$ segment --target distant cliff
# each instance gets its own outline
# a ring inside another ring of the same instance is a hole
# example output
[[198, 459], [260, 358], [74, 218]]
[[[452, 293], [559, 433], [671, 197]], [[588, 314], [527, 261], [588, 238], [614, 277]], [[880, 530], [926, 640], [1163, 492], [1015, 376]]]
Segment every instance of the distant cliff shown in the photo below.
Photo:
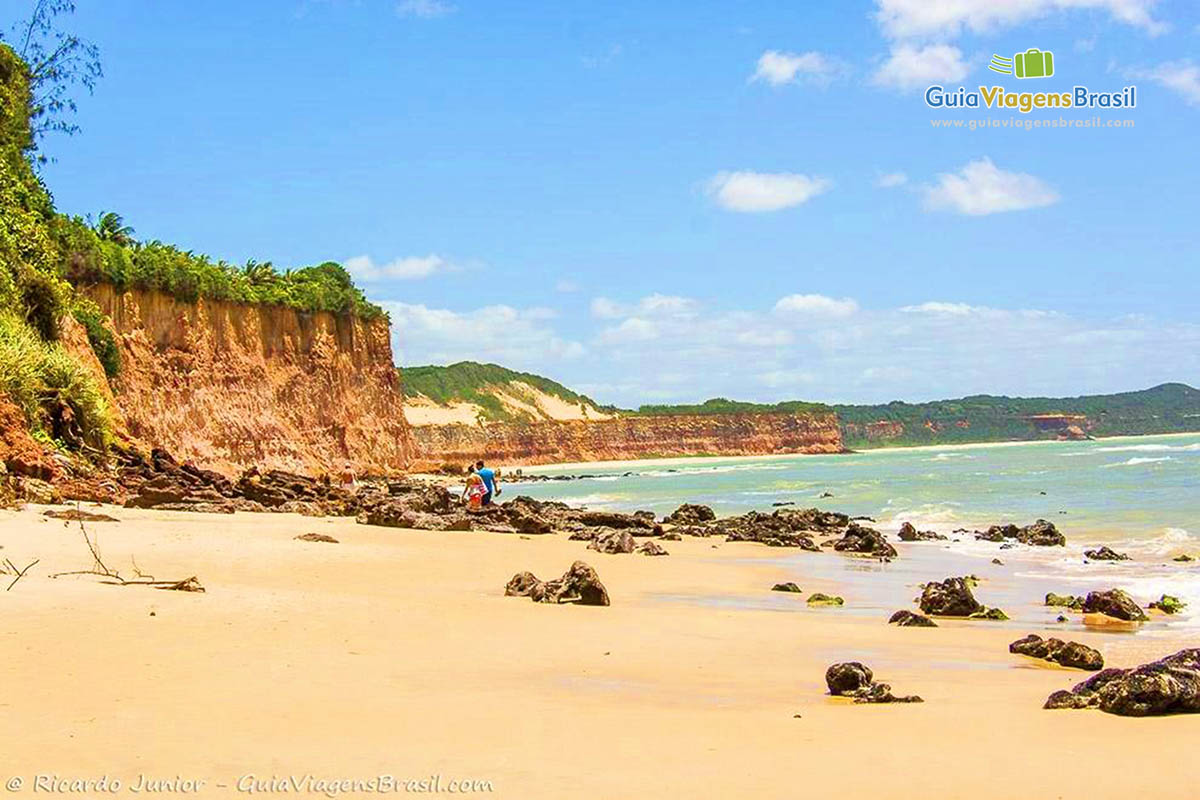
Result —
[[516, 423], [417, 425], [411, 429], [416, 451], [413, 464], [415, 469], [434, 469], [444, 464], [461, 465], [480, 458], [508, 465], [530, 465], [551, 463], [710, 455], [753, 455], [787, 453], [837, 453], [843, 450], [837, 418], [830, 414], [745, 414], [654, 416], [615, 416], [600, 420], [571, 420]]
[[240, 304], [207, 299], [185, 302], [156, 291], [119, 291], [106, 284], [81, 288], [109, 318], [120, 352], [121, 370], [111, 383], [127, 433], [148, 445], [166, 448], [177, 458], [229, 473], [252, 465], [314, 473], [335, 469], [349, 460], [359, 472], [392, 473], [406, 469], [412, 449], [398, 376], [394, 368], [386, 319], [366, 320], [352, 314], [309, 313], [281, 306]]

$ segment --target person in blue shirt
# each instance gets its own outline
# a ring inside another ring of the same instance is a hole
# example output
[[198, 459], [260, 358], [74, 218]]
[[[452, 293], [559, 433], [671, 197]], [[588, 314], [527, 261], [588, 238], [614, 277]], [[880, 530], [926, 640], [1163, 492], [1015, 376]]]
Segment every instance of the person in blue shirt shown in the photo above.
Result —
[[483, 480], [486, 490], [481, 503], [485, 507], [491, 505], [494, 497], [499, 495], [500, 491], [497, 485], [497, 480], [495, 471], [485, 466], [484, 461], [480, 460], [476, 462], [476, 474]]

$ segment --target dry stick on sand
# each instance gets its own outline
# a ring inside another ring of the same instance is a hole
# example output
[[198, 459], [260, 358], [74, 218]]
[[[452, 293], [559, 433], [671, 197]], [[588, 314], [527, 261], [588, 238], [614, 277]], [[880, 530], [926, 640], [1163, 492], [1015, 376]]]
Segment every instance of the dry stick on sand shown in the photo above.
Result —
[[40, 559], [36, 559], [23, 569], [18, 570], [16, 566], [9, 559], [5, 559], [7, 565], [16, 575], [13, 581], [7, 586], [6, 591], [10, 591], [17, 582], [34, 566], [40, 562]]
[[194, 592], [204, 592], [205, 590], [195, 576], [180, 580], [156, 580], [151, 576], [142, 573], [133, 559], [134, 571], [138, 578], [134, 580], [123, 579], [117, 571], [109, 568], [105, 565], [97, 548], [86, 530], [81, 516], [77, 521], [85, 542], [94, 560], [94, 565], [92, 569], [56, 573], [51, 576], [55, 578], [66, 575], [95, 574], [111, 580], [101, 581], [111, 585], [145, 585], [161, 589]]

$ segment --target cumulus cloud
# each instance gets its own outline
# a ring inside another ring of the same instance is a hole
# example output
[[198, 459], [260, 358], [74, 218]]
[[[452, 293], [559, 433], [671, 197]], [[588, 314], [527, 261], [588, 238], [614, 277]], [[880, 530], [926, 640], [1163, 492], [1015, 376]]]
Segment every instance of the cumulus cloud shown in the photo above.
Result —
[[421, 18], [431, 18], [443, 16], [454, 12], [458, 9], [453, 5], [439, 0], [404, 0], [396, 5], [396, 12], [401, 16]]
[[382, 264], [377, 264], [367, 255], [355, 256], [344, 261], [344, 267], [357, 279], [368, 282], [390, 279], [409, 280], [426, 278], [440, 272], [450, 271], [454, 268], [447, 260], [437, 254], [431, 254], [421, 257], [401, 257]]
[[1190, 58], [1178, 61], [1166, 62], [1149, 69], [1142, 68], [1127, 70], [1126, 75], [1132, 79], [1151, 80], [1179, 94], [1189, 105], [1200, 106], [1200, 68]]
[[558, 313], [544, 308], [517, 309], [506, 305], [494, 305], [461, 312], [399, 302], [382, 304], [391, 316], [394, 354], [398, 362], [406, 364], [447, 364], [463, 360], [492, 361], [520, 369], [544, 369], [558, 362], [576, 359], [584, 355], [587, 350], [581, 342], [557, 334], [549, 323]]
[[968, 75], [969, 68], [960, 49], [952, 45], [940, 44], [917, 46], [909, 44], [900, 44], [892, 47], [889, 56], [875, 72], [871, 81], [876, 85], [906, 91], [924, 88], [933, 83], [952, 83], [961, 81]]
[[707, 191], [721, 207], [735, 212], [756, 213], [776, 211], [800, 205], [831, 188], [832, 180], [795, 173], [762, 173], [749, 171], [720, 172], [707, 182]]
[[895, 172], [889, 173], [881, 174], [877, 180], [876, 185], [881, 188], [893, 188], [901, 186], [907, 183], [909, 177], [903, 172]]
[[774, 86], [780, 86], [806, 80], [820, 85], [828, 83], [844, 69], [839, 63], [821, 53], [814, 51], [799, 54], [774, 50], [768, 50], [761, 55], [757, 63], [755, 73], [751, 76], [750, 81], [762, 81]]
[[1105, 12], [1115, 21], [1140, 28], [1153, 35], [1164, 32], [1169, 26], [1153, 17], [1153, 12], [1158, 0], [1002, 0], [876, 0], [876, 18], [886, 36], [893, 39], [951, 39], [965, 32], [982, 33], [1011, 27], [1062, 12], [1081, 10]]
[[1059, 201], [1060, 197], [1054, 189], [1041, 179], [1032, 175], [1001, 170], [987, 157], [969, 163], [958, 172], [941, 174], [935, 183], [921, 187], [926, 209], [952, 212], [964, 215], [977, 216], [1049, 206]]
[[859, 308], [857, 302], [850, 298], [837, 299], [817, 294], [792, 294], [782, 298], [773, 306], [776, 312], [834, 317], [844, 317], [854, 314]]

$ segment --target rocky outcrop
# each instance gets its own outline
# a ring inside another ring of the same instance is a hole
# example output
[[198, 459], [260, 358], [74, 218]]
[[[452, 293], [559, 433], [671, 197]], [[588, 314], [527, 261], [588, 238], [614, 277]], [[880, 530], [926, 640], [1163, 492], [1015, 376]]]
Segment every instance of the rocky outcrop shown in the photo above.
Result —
[[697, 525], [713, 521], [717, 518], [711, 507], [702, 505], [685, 503], [665, 518], [663, 522], [674, 525]]
[[824, 676], [830, 696], [851, 697], [858, 703], [916, 703], [923, 702], [922, 698], [915, 696], [895, 696], [888, 684], [875, 682], [872, 670], [859, 662], [846, 662], [831, 665]]
[[851, 522], [840, 540], [835, 542], [833, 546], [836, 551], [868, 555], [888, 559], [896, 557], [898, 553], [893, 546], [886, 541], [882, 534], [873, 529]]
[[1065, 546], [1066, 542], [1065, 536], [1059, 532], [1054, 524], [1044, 519], [1040, 519], [1031, 525], [1020, 527], [1010, 524], [993, 526], [984, 532], [975, 532], [975, 538], [982, 541], [1001, 542], [1013, 540], [1022, 544], [1037, 546]]
[[627, 415], [597, 420], [571, 420], [519, 423], [420, 425], [411, 428], [415, 450], [414, 469], [433, 469], [445, 464], [466, 464], [480, 458], [507, 465], [521, 465], [703, 455], [753, 455], [783, 453], [836, 453], [844, 451], [837, 417], [832, 414], [701, 414], [662, 416]]
[[131, 436], [149, 446], [164, 448], [180, 460], [231, 475], [251, 466], [310, 474], [339, 470], [346, 461], [359, 473], [387, 474], [405, 470], [413, 449], [404, 416], [400, 383], [393, 365], [388, 324], [328, 313], [305, 313], [282, 307], [244, 305], [204, 299], [187, 303], [154, 291], [119, 292], [106, 284], [84, 289], [110, 319], [120, 351], [122, 370], [112, 382], [118, 408]]
[[647, 541], [638, 546], [635, 551], [641, 555], [652, 556], [664, 556], [669, 555], [668, 551], [655, 541]]
[[597, 534], [589, 544], [588, 549], [607, 554], [624, 554], [633, 552], [636, 545], [632, 535], [625, 531], [617, 530], [611, 530]]
[[1090, 592], [1086, 597], [1082, 606], [1082, 611], [1086, 613], [1099, 613], [1117, 619], [1127, 621], [1145, 621], [1147, 616], [1137, 603], [1126, 593], [1119, 589], [1112, 589], [1107, 591], [1098, 591]]
[[833, 512], [827, 512], [814, 508], [800, 510], [783, 508], [768, 514], [752, 511], [740, 516], [724, 518], [700, 529], [708, 533], [725, 535], [727, 540], [732, 542], [743, 541], [755, 542], [777, 547], [796, 547], [811, 551], [820, 551], [813, 537], [817, 535], [837, 535], [843, 533], [851, 523], [848, 516]]
[[530, 572], [522, 572], [515, 575], [504, 588], [506, 596], [530, 597], [534, 602], [560, 604], [570, 604], [600, 606], [610, 606], [610, 600], [606, 589], [600, 581], [595, 570], [583, 561], [576, 561], [559, 579], [543, 582]]
[[1056, 691], [1047, 700], [1044, 709], [1074, 709], [1097, 708], [1108, 713], [1125, 716], [1147, 716], [1177, 713], [1200, 713], [1200, 649], [1187, 649], [1150, 663], [1131, 669], [1105, 669], [1069, 690]]
[[1045, 639], [1035, 634], [1031, 634], [1009, 644], [1009, 652], [1056, 663], [1062, 666], [1093, 671], [1101, 670], [1104, 664], [1103, 657], [1097, 650], [1077, 642], [1065, 642], [1056, 638]]
[[931, 531], [918, 531], [910, 522], [904, 522], [899, 530], [898, 537], [901, 541], [910, 542], [916, 541], [947, 540], [948, 537]]
[[1085, 558], [1095, 561], [1117, 561], [1130, 560], [1128, 555], [1116, 552], [1107, 546], [1103, 546], [1097, 549], [1086, 550], [1084, 553]]
[[939, 582], [931, 582], [924, 585], [919, 603], [921, 611], [928, 615], [968, 617], [985, 610], [984, 606], [977, 601], [972, 592], [968, 579], [960, 577], [952, 577]]
[[899, 610], [888, 619], [888, 624], [895, 624], [901, 627], [937, 627], [936, 623], [926, 616], [906, 610]]

